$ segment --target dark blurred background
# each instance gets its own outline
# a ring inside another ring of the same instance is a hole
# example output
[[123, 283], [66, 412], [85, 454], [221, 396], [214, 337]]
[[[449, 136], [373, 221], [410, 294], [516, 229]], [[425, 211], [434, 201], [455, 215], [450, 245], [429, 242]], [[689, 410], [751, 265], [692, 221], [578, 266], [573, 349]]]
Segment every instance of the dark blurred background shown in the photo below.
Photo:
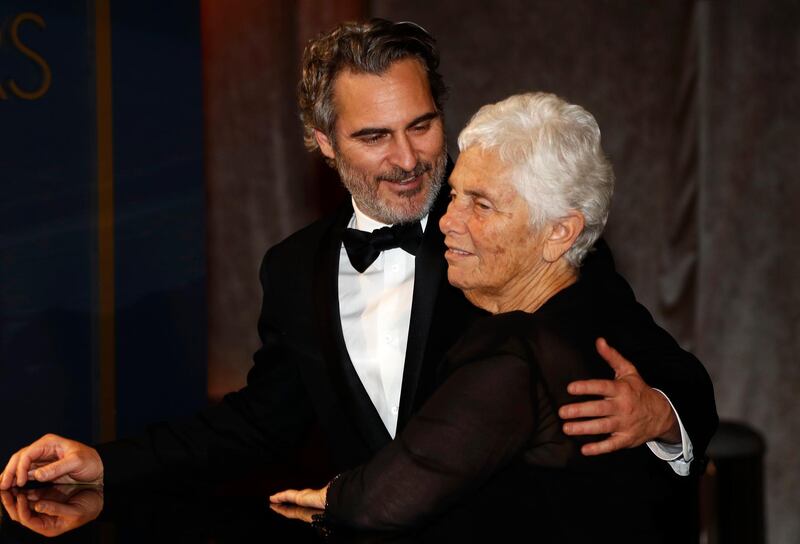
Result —
[[800, 185], [795, 172], [800, 150], [800, 5], [797, 1], [585, 0], [422, 1], [418, 0], [180, 0], [171, 2], [102, 0], [4, 0], [0, 6], [0, 396], [0, 458], [48, 430], [91, 441], [138, 431], [149, 421], [185, 415], [243, 384], [258, 342], [255, 326], [260, 302], [257, 268], [265, 249], [334, 206], [344, 193], [319, 157], [304, 152], [294, 97], [303, 43], [342, 20], [375, 16], [418, 22], [439, 40], [444, 78], [451, 89], [445, 112], [452, 156], [458, 131], [479, 106], [525, 90], [549, 90], [589, 109], [597, 118], [619, 182], [606, 235], [621, 269], [656, 319], [704, 362], [714, 380], [720, 417], [747, 423], [766, 437], [765, 479], [768, 541], [781, 544], [800, 540], [800, 401]]

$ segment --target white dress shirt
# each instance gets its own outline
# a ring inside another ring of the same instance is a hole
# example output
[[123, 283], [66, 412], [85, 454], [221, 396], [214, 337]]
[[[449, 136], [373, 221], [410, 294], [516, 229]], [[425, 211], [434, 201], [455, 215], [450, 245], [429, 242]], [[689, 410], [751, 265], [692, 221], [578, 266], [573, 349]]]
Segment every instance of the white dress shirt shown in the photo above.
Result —
[[[415, 257], [399, 248], [383, 251], [372, 265], [361, 274], [353, 268], [343, 244], [340, 249], [338, 283], [340, 316], [345, 344], [353, 366], [390, 435], [395, 438], [414, 287]], [[692, 458], [692, 445], [676, 412], [681, 430], [682, 444], [674, 445], [651, 441], [646, 444], [656, 456], [668, 462], [677, 474], [687, 475]], [[353, 201], [354, 214], [347, 227], [369, 232], [388, 226], [372, 219], [362, 212]], [[424, 232], [427, 224], [427, 216], [420, 221]]]
[[[361, 274], [353, 268], [343, 245], [340, 250], [338, 283], [340, 315], [346, 348], [355, 369], [371, 400], [390, 435], [394, 438], [396, 431], [413, 296], [415, 265], [415, 257], [399, 248], [383, 251], [372, 265]], [[353, 202], [354, 214], [347, 227], [369, 232], [387, 226], [368, 217]], [[424, 232], [427, 222], [427, 216], [420, 221]]]

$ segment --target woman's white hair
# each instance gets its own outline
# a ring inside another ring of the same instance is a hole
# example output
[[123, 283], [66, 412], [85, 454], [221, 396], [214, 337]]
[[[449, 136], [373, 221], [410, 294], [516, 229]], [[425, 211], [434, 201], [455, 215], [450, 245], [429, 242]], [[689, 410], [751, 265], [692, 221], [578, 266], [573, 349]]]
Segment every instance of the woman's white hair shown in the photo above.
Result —
[[613, 170], [601, 147], [600, 130], [593, 116], [580, 106], [571, 104], [552, 94], [538, 92], [515, 95], [502, 101], [482, 107], [459, 134], [458, 143], [460, 151], [475, 147], [496, 152], [503, 163], [508, 166], [512, 181], [520, 194], [528, 204], [532, 226], [540, 228], [549, 222], [565, 216], [572, 209], [584, 215], [585, 227], [565, 256], [570, 265], [578, 267], [588, 251], [599, 237], [607, 221], [614, 184]]

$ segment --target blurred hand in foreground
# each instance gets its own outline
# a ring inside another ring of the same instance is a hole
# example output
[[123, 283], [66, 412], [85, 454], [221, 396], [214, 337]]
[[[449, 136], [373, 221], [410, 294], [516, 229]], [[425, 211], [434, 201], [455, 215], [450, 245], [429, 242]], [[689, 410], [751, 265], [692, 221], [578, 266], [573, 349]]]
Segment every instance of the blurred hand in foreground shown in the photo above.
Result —
[[0, 490], [7, 490], [14, 486], [22, 487], [30, 480], [63, 484], [103, 484], [103, 464], [97, 451], [90, 446], [52, 434], [48, 434], [16, 452], [9, 460], [0, 478]]

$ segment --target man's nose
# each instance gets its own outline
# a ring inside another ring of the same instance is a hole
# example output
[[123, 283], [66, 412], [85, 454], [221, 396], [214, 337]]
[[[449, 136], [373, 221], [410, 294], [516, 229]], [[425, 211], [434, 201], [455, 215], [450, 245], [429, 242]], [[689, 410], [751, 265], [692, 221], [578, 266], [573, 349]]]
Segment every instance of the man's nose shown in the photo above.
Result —
[[416, 167], [417, 159], [415, 151], [410, 141], [406, 135], [403, 134], [394, 139], [390, 159], [391, 163], [396, 166], [401, 168], [405, 171], [411, 171]]

